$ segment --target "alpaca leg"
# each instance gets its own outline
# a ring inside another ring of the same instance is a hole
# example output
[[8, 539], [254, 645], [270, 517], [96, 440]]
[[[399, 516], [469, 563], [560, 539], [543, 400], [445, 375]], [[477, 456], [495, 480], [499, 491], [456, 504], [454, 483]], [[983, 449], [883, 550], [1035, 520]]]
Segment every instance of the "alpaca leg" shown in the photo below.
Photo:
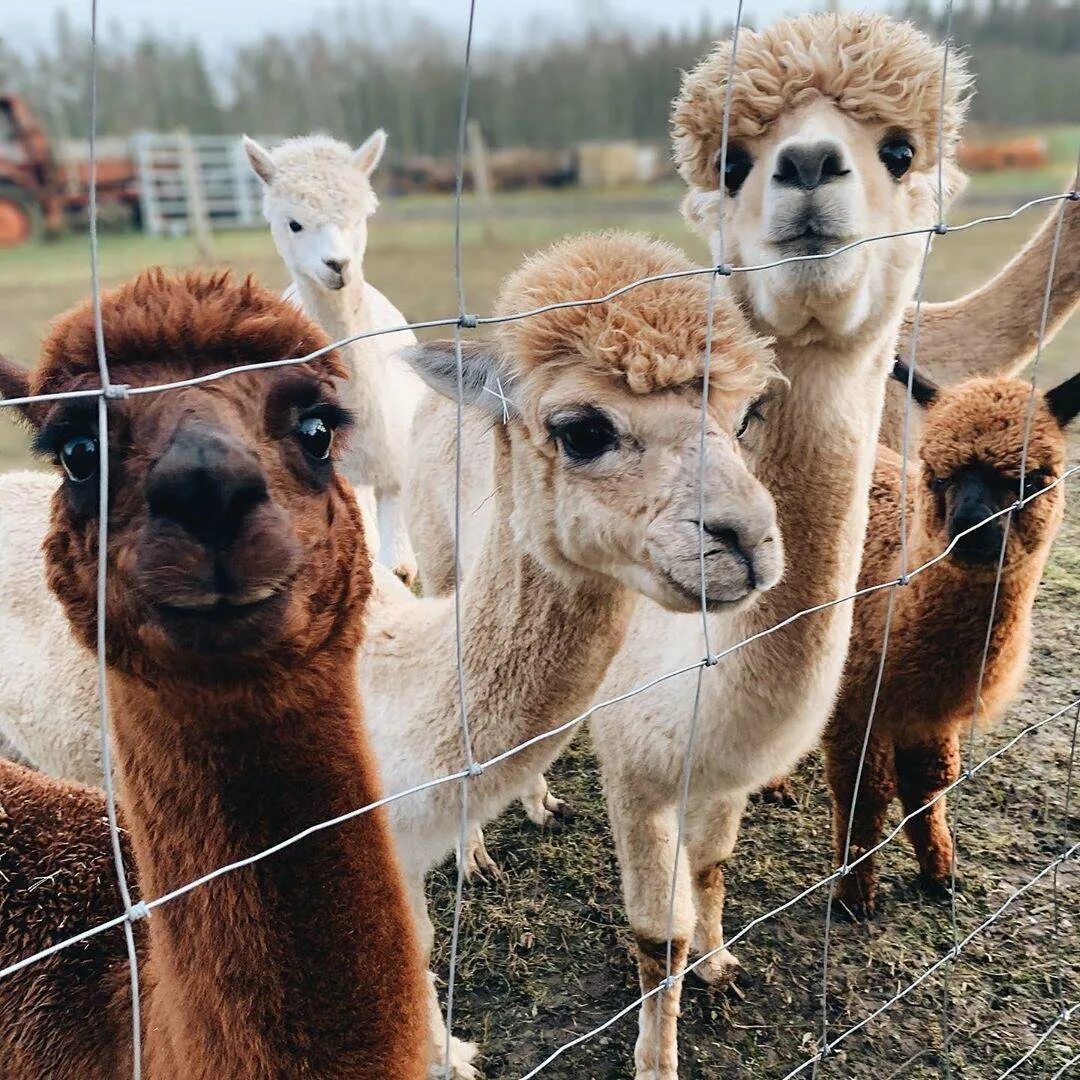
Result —
[[400, 489], [384, 489], [377, 490], [378, 526], [380, 539], [379, 562], [388, 567], [410, 588], [415, 581], [417, 576], [416, 558], [408, 536], [405, 517], [402, 511]]
[[[672, 975], [677, 975], [685, 966], [693, 923], [693, 905], [685, 852], [679, 860], [679, 873], [675, 881], [674, 906], [671, 910], [671, 893], [677, 833], [676, 811], [673, 806], [646, 806], [633, 783], [625, 785], [605, 776], [608, 807], [620, 865], [626, 909], [635, 938], [641, 993], [647, 993], [662, 985], [667, 975], [669, 941]], [[639, 1032], [635, 1050], [636, 1080], [678, 1080], [677, 1027], [682, 983], [681, 979], [647, 998], [639, 1012]]]
[[[429, 1080], [479, 1080], [481, 1074], [471, 1063], [477, 1053], [477, 1045], [451, 1036], [448, 1043], [446, 1026], [437, 991], [437, 976], [429, 969], [427, 973], [428, 1050]], [[416, 922], [423, 963], [429, 966], [434, 937], [434, 928], [427, 907], [422, 874], [419, 878], [407, 876], [406, 883], [410, 903]]]
[[505, 879], [505, 874], [487, 851], [484, 837], [481, 826], [476, 826], [466, 838], [463, 859], [464, 876], [466, 880], [471, 881], [477, 877], [484, 879], [501, 880]]
[[688, 848], [691, 878], [696, 909], [696, 922], [691, 951], [698, 957], [709, 957], [693, 969], [695, 974], [706, 983], [719, 989], [734, 981], [741, 967], [735, 956], [724, 947], [723, 914], [725, 891], [724, 864], [733, 852], [746, 802], [744, 795], [716, 797], [694, 806], [687, 819]]
[[759, 796], [762, 802], [778, 805], [788, 808], [795, 808], [798, 804], [795, 786], [789, 776], [778, 776], [770, 780], [760, 789]]
[[[956, 732], [952, 731], [934, 738], [930, 737], [895, 747], [895, 764], [898, 788], [905, 815], [909, 815], [927, 804], [959, 776], [960, 760], [959, 738]], [[953, 855], [953, 845], [947, 818], [945, 800], [943, 796], [931, 807], [909, 821], [904, 828], [918, 858], [922, 884], [939, 890], [950, 880]]]
[[[857, 794], [855, 788], [858, 776], [865, 721], [847, 724], [843, 717], [837, 717], [825, 735], [826, 775], [832, 796], [834, 854], [837, 867], [843, 863], [850, 826], [850, 846], [847, 851], [848, 863], [852, 862], [877, 844], [881, 836], [888, 806], [895, 796], [895, 780], [891, 742], [873, 731], [869, 740]], [[876, 905], [877, 877], [874, 857], [870, 855], [837, 882], [835, 898], [854, 918], [871, 917]]]
[[544, 773], [538, 773], [530, 781], [520, 797], [523, 808], [531, 821], [541, 828], [547, 827], [557, 822], [569, 822], [573, 816], [573, 807], [567, 802], [555, 797], [550, 793]]

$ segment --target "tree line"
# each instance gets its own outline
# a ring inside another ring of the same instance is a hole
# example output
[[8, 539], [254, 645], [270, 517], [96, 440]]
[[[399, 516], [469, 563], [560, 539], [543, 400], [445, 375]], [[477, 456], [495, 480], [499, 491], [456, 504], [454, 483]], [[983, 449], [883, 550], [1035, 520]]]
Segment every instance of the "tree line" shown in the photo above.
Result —
[[[428, 19], [382, 8], [376, 13], [351, 10], [284, 36], [268, 34], [242, 45], [215, 67], [201, 43], [145, 34], [131, 37], [119, 26], [106, 27], [99, 40], [100, 133], [124, 135], [139, 129], [171, 130], [180, 127], [207, 134], [243, 131], [271, 135], [327, 130], [358, 143], [376, 126], [388, 128], [396, 154], [450, 154], [455, 146], [462, 79], [460, 38]], [[470, 107], [492, 145], [563, 148], [589, 138], [663, 139], [680, 74], [731, 28], [704, 20], [697, 29], [644, 31], [609, 21], [533, 38], [528, 44], [480, 49], [473, 57]], [[1080, 94], [1080, 0], [969, 0], [953, 9], [952, 39], [969, 54], [978, 77], [972, 119], [1004, 123], [1075, 122]], [[25, 94], [54, 137], [82, 137], [87, 124], [89, 46], [84, 29], [60, 16], [46, 45], [30, 54], [17, 52], [0, 37], [0, 89]], [[901, 12], [940, 36], [946, 29], [943, 13], [925, 0], [908, 0]]]

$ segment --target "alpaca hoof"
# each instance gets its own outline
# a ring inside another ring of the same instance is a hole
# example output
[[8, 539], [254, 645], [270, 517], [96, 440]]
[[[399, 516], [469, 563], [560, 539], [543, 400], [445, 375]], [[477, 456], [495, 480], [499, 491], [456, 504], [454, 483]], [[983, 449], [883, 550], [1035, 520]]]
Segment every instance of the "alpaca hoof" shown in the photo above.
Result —
[[[916, 880], [918, 889], [927, 897], [934, 900], [950, 900], [953, 894], [951, 874], [947, 872], [943, 876], [920, 874]], [[961, 883], [958, 876], [956, 880], [957, 892]]]
[[544, 801], [545, 808], [552, 817], [553, 821], [565, 826], [574, 820], [575, 814], [574, 806], [567, 801], [554, 797], [549, 792]]
[[414, 587], [417, 581], [418, 569], [416, 563], [406, 563], [402, 562], [393, 567], [393, 573], [404, 585], [410, 589]]
[[795, 788], [790, 779], [786, 777], [781, 777], [770, 781], [760, 789], [759, 796], [761, 802], [781, 806], [787, 808], [794, 808], [798, 806], [798, 801]]
[[428, 1074], [429, 1080], [481, 1080], [482, 1073], [471, 1063], [478, 1053], [478, 1046], [451, 1036], [449, 1061], [438, 1061], [430, 1066]]
[[870, 921], [875, 917], [877, 906], [875, 889], [860, 888], [858, 882], [853, 882], [853, 887], [845, 889], [843, 882], [837, 890], [834, 898], [833, 911], [834, 917], [856, 923]]
[[481, 843], [468, 849], [464, 861], [463, 869], [465, 880], [471, 883], [475, 881], [482, 881], [501, 882], [506, 880], [506, 874], [492, 858], [487, 851], [486, 846]]
[[693, 972], [697, 979], [714, 990], [722, 991], [733, 985], [743, 971], [743, 967], [736, 957], [728, 950], [724, 949], [710, 956], [693, 968]]

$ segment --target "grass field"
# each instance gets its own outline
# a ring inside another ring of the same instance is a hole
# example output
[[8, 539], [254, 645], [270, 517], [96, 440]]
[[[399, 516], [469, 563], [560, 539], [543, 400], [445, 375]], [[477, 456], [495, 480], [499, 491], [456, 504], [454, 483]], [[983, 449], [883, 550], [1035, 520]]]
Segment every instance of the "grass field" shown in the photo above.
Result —
[[[561, 1044], [604, 1020], [636, 997], [637, 987], [613, 850], [588, 739], [583, 737], [551, 773], [553, 790], [574, 802], [578, 818], [564, 833], [540, 834], [515, 807], [488, 831], [489, 848], [509, 873], [506, 882], [468, 887], [463, 914], [455, 1024], [458, 1034], [482, 1042], [487, 1077], [519, 1077]], [[1061, 866], [1056, 888], [1060, 919], [1054, 932], [1051, 878], [1024, 895], [949, 968], [952, 1077], [995, 1079], [1079, 993], [1080, 876], [1074, 863]], [[748, 972], [736, 990], [720, 997], [693, 986], [683, 995], [683, 1080], [723, 1077], [780, 1078], [814, 1051], [819, 1032], [824, 892], [818, 891], [752, 931], [736, 949]], [[1078, 798], [1067, 821], [1064, 809], [1072, 714], [1021, 741], [951, 800], [959, 829], [959, 929], [964, 935], [1079, 834]], [[948, 907], [913, 890], [911, 853], [901, 839], [887, 849], [882, 863], [883, 913], [870, 925], [837, 924], [833, 929], [828, 1014], [833, 1034], [862, 1019], [941, 956], [952, 944]], [[706, 254], [677, 218], [677, 186], [610, 197], [573, 192], [500, 199], [495, 239], [485, 239], [474, 221], [466, 220], [463, 253], [468, 308], [488, 311], [499, 280], [530, 250], [566, 233], [613, 226], [641, 229], [670, 238], [703, 259]], [[729, 875], [729, 933], [796, 894], [830, 870], [829, 819], [820, 763], [815, 755], [798, 772], [799, 808], [753, 805]], [[372, 225], [367, 274], [414, 320], [455, 311], [451, 221], [447, 200], [427, 198], [387, 203]], [[1032, 667], [1026, 689], [1002, 726], [979, 742], [982, 755], [1079, 694], [1080, 674], [1076, 605], [1080, 590], [1080, 513], [1071, 511], [1038, 600]], [[887, 1080], [943, 1076], [942, 977], [928, 977], [904, 1002], [843, 1043], [823, 1064], [819, 1077]], [[49, 320], [88, 292], [86, 241], [76, 239], [0, 254], [0, 350], [29, 361]], [[1036, 229], [1044, 212], [1037, 208], [1014, 220], [945, 236], [936, 243], [926, 282], [928, 299], [947, 299], [983, 281]], [[564, 1056], [543, 1074], [561, 1080], [610, 1080], [628, 1075], [636, 1024], [633, 1014]], [[189, 241], [106, 234], [100, 242], [104, 283], [120, 282], [144, 265], [190, 266], [196, 257]], [[266, 234], [260, 231], [217, 236], [220, 261], [280, 288], [286, 277]], [[1025, 188], [1017, 177], [978, 184], [950, 217], [956, 222], [1005, 209], [1026, 197], [1062, 189], [1064, 172]], [[1080, 1050], [1074, 1017], [1012, 1075], [1049, 1080]], [[1076, 368], [1080, 347], [1080, 319], [1074, 319], [1044, 355], [1043, 386]], [[430, 891], [439, 922], [439, 962], [445, 975], [454, 878], [450, 867], [434, 875]], [[2, 419], [0, 468], [26, 464], [25, 436]]]

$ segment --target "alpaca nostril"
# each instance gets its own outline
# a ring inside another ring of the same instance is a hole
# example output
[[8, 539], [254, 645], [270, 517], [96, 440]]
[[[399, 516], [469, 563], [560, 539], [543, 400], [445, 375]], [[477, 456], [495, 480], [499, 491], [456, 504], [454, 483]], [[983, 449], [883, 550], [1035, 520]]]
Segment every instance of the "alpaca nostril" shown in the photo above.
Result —
[[343, 274], [350, 261], [348, 258], [339, 260], [337, 259], [324, 259], [324, 264], [335, 273]]
[[179, 432], [148, 477], [146, 491], [147, 505], [153, 517], [172, 522], [208, 545], [231, 541], [253, 512], [270, 498], [266, 480], [256, 460], [245, 449], [214, 433], [189, 430]]
[[806, 191], [812, 191], [829, 182], [847, 175], [851, 170], [844, 168], [841, 150], [832, 142], [821, 142], [814, 144], [800, 144], [787, 147], [779, 154], [773, 178], [779, 185], [799, 188]]
[[751, 589], [756, 588], [757, 580], [753, 560], [743, 546], [737, 531], [724, 523], [706, 523], [702, 525], [703, 531], [731, 554], [741, 560], [745, 567]]

